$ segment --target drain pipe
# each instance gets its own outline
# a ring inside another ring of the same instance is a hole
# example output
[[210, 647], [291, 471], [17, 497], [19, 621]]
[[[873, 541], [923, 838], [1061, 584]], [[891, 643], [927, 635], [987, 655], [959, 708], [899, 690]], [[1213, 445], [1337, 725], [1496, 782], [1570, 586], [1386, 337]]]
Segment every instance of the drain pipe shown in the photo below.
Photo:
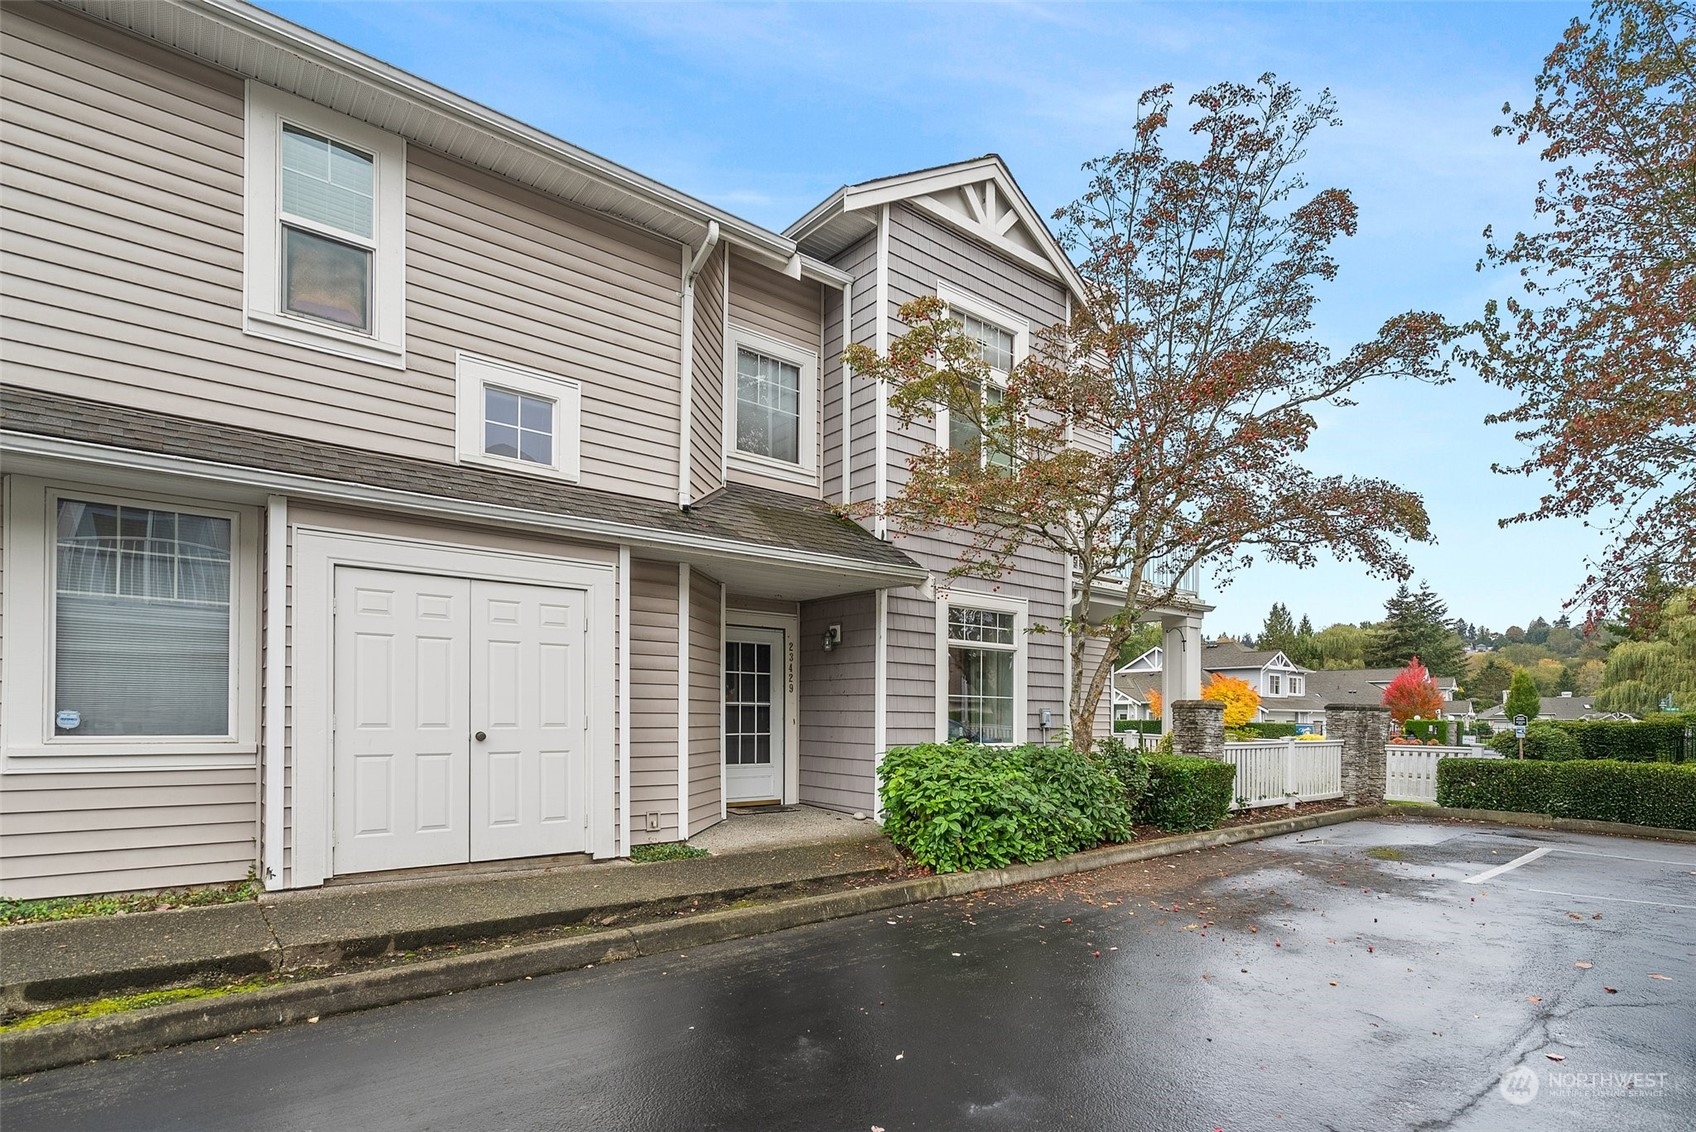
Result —
[[692, 254], [688, 245], [682, 245], [681, 312], [681, 330], [680, 461], [678, 491], [679, 508], [688, 509], [692, 502], [691, 488], [692, 442], [694, 283], [719, 241], [720, 227], [717, 220], [709, 221], [704, 241]]

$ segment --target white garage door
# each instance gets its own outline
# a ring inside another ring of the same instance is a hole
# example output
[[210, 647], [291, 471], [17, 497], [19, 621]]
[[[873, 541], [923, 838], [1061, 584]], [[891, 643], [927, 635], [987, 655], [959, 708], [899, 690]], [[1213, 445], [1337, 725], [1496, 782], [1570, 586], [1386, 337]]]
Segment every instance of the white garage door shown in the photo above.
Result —
[[584, 591], [342, 567], [336, 570], [334, 684], [334, 872], [340, 874], [586, 851], [586, 603]]

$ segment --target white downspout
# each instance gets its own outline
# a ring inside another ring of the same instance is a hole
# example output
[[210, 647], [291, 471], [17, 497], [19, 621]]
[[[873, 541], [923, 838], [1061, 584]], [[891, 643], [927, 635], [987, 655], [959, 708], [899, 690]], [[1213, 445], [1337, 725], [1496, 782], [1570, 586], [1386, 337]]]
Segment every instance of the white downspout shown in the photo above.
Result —
[[280, 495], [267, 496], [265, 601], [262, 616], [265, 624], [264, 703], [262, 726], [263, 806], [261, 814], [263, 833], [261, 866], [263, 887], [269, 892], [285, 887], [284, 868], [286, 685], [288, 530], [287, 497]]
[[691, 505], [692, 421], [694, 283], [720, 238], [720, 228], [717, 221], [709, 221], [705, 238], [691, 258], [689, 245], [682, 245], [681, 255], [684, 261], [681, 282], [681, 332], [680, 459], [678, 493], [679, 506], [685, 508]]
[[[851, 502], [851, 388], [852, 368], [845, 359], [840, 362], [841, 373], [840, 414], [842, 479], [841, 488], [841, 501], [844, 506]], [[851, 281], [842, 284], [842, 297], [843, 309], [841, 325], [841, 345], [844, 352], [853, 339], [852, 321], [852, 306], [853, 286]]]

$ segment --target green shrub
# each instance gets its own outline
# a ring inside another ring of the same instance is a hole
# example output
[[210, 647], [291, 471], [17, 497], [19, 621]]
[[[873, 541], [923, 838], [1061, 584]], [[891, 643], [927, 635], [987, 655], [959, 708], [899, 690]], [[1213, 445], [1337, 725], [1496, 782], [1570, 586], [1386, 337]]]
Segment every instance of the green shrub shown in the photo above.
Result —
[[1472, 727], [1473, 733], [1480, 738], [1490, 738], [1494, 733], [1494, 729], [1492, 725], [1486, 721], [1481, 720], [1474, 723]]
[[1605, 760], [1542, 761], [1447, 759], [1438, 764], [1438, 803], [1459, 808], [1538, 813], [1554, 816], [1678, 829], [1696, 829], [1696, 765], [1651, 764]]
[[642, 844], [631, 846], [629, 857], [633, 862], [641, 863], [701, 858], [711, 855], [707, 850], [679, 841]]
[[1094, 748], [1095, 757], [1113, 773], [1121, 785], [1127, 806], [1134, 808], [1147, 791], [1150, 774], [1147, 758], [1139, 746], [1132, 747], [1116, 737], [1108, 737], [1097, 741]]
[[1232, 764], [1188, 756], [1156, 755], [1147, 759], [1150, 775], [1148, 788], [1136, 810], [1137, 819], [1167, 832], [1180, 832], [1215, 828], [1223, 821], [1232, 802], [1235, 768]]
[[956, 742], [895, 748], [886, 753], [879, 767], [885, 833], [920, 862], [942, 873], [1042, 860], [1131, 836], [1131, 819], [1120, 780], [1105, 766], [1065, 745], [1030, 745], [1006, 748]]
[[1162, 730], [1162, 720], [1115, 720], [1113, 726], [1113, 731], [1117, 733], [1136, 732], [1144, 734], [1160, 734]]
[[1450, 731], [1451, 727], [1449, 721], [1424, 719], [1410, 719], [1403, 724], [1403, 735], [1425, 742], [1433, 738], [1437, 739], [1440, 745], [1451, 745]]
[[[1577, 741], [1555, 722], [1539, 721], [1528, 725], [1524, 742], [1524, 758], [1545, 761], [1560, 761], [1582, 758], [1582, 753]], [[1511, 759], [1517, 757], [1520, 749], [1518, 740], [1512, 730], [1508, 729], [1496, 734], [1488, 743], [1491, 749]]]
[[1263, 721], [1244, 724], [1239, 730], [1259, 739], [1293, 738], [1297, 733], [1297, 724], [1291, 722]]
[[1573, 721], [1559, 724], [1560, 728], [1577, 741], [1583, 758], [1639, 762], [1684, 762], [1686, 757], [1683, 722]]

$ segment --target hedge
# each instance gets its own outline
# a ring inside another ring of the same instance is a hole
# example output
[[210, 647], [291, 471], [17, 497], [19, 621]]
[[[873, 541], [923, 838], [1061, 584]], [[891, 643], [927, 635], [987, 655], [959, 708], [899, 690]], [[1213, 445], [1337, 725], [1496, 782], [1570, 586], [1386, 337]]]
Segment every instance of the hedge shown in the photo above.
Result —
[[1606, 721], [1570, 721], [1559, 723], [1559, 727], [1576, 740], [1583, 758], [1638, 762], [1683, 762], [1695, 752], [1686, 752], [1685, 725], [1682, 721], [1657, 722]]
[[1426, 719], [1410, 719], [1403, 724], [1403, 735], [1425, 741], [1436, 737], [1440, 745], [1450, 745], [1450, 730], [1451, 726], [1450, 721]]
[[1115, 720], [1113, 726], [1114, 733], [1139, 732], [1145, 734], [1160, 734], [1162, 730], [1162, 720]]
[[1065, 745], [1002, 747], [955, 742], [894, 748], [886, 753], [879, 767], [885, 833], [920, 862], [942, 873], [1042, 860], [1132, 836], [1130, 811], [1119, 779], [1108, 768]]
[[1291, 722], [1271, 721], [1245, 723], [1239, 730], [1251, 733], [1262, 739], [1288, 738], [1293, 737], [1297, 734], [1297, 724]]
[[[1556, 761], [1582, 758], [1582, 753], [1578, 742], [1556, 723], [1548, 721], [1534, 721], [1527, 726], [1523, 747], [1524, 757], [1531, 760]], [[1508, 758], [1517, 758], [1520, 753], [1520, 743], [1512, 729], [1496, 733], [1488, 744], [1491, 749]]]
[[1614, 822], [1673, 829], [1696, 830], [1696, 765], [1649, 764], [1611, 760], [1538, 761], [1455, 758], [1438, 762], [1437, 799], [1440, 805], [1461, 808], [1536, 813], [1559, 817]]
[[1178, 755], [1153, 755], [1148, 757], [1149, 785], [1135, 811], [1138, 821], [1151, 824], [1166, 832], [1182, 832], [1215, 828], [1223, 821], [1233, 800], [1234, 765], [1214, 760]]

